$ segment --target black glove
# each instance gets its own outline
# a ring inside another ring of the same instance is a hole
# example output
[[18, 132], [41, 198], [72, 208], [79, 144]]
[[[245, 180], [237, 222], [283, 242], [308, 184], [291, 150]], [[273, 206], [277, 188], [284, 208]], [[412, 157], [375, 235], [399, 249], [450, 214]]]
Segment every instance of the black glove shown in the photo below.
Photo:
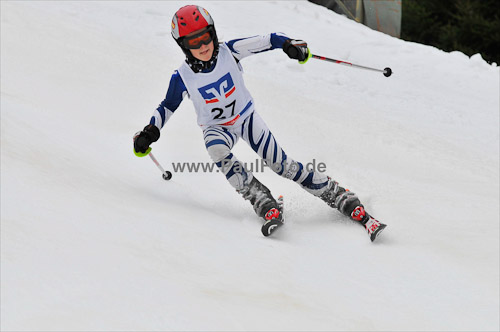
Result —
[[134, 139], [134, 148], [135, 152], [146, 153], [151, 143], [155, 142], [159, 139], [160, 135], [160, 130], [154, 125], [150, 124], [145, 127]]
[[300, 61], [304, 61], [308, 59], [309, 54], [309, 50], [306, 42], [302, 40], [300, 40], [288, 39], [283, 45], [283, 51], [292, 59], [296, 59]]

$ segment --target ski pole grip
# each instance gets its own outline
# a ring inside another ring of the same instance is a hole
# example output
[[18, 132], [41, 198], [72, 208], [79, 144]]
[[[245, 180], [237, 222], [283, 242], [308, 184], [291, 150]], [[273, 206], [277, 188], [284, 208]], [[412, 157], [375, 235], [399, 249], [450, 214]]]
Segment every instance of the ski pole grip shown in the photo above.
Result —
[[304, 64], [311, 58], [312, 58], [313, 55], [310, 51], [308, 47], [308, 55], [306, 59], [302, 61], [299, 61], [300, 64]]

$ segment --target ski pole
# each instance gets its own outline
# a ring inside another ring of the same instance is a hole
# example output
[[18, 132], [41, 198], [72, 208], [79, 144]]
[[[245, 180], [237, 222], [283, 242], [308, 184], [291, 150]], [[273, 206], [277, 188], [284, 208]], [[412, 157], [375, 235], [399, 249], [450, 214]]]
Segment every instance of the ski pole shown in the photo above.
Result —
[[339, 64], [358, 68], [368, 70], [380, 72], [382, 72], [384, 76], [388, 77], [391, 76], [392, 72], [391, 68], [387, 67], [383, 69], [384, 70], [364, 66], [353, 64], [345, 61], [329, 58], [322, 56], [312, 54], [311, 57], [315, 59], [326, 61]]
[[171, 179], [172, 177], [172, 173], [169, 171], [165, 171], [163, 168], [156, 159], [152, 153], [153, 152], [149, 152], [149, 154], [148, 154], [151, 159], [160, 170], [162, 173], [162, 178], [167, 181]]
[[[143, 157], [147, 155], [149, 155], [151, 159], [160, 170], [162, 173], [162, 178], [167, 181], [171, 179], [173, 174], [169, 171], [165, 171], [161, 165], [159, 163], [151, 152], [152, 148], [150, 146], [145, 153], [136, 152], [134, 147], [134, 154], [139, 157]], [[134, 134], [133, 140], [135, 141], [135, 139], [139, 136], [140, 132], [138, 132]]]

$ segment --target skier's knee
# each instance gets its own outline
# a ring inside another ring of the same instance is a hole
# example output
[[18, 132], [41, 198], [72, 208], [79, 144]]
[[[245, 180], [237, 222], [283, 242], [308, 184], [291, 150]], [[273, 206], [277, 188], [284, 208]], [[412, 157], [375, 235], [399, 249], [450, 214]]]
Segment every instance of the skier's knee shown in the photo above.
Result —
[[228, 146], [227, 146], [223, 144], [216, 144], [207, 148], [207, 150], [212, 160], [217, 163], [218, 162], [222, 161], [224, 159], [229, 155], [230, 155], [231, 151]]

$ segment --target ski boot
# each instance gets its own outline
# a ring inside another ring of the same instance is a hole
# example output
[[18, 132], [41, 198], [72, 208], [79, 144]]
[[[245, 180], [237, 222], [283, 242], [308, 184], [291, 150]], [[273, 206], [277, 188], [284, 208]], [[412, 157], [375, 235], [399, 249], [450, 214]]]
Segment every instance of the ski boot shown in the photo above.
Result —
[[335, 181], [330, 178], [327, 189], [320, 196], [320, 198], [327, 203], [330, 207], [338, 209], [343, 214], [349, 217], [350, 219], [358, 222], [364, 226], [368, 233], [372, 243], [387, 225], [381, 223], [369, 215], [364, 208], [356, 194], [342, 187]]
[[249, 185], [238, 191], [242, 195], [245, 200], [249, 200], [252, 205], [255, 212], [258, 216], [264, 220], [264, 224], [262, 227], [262, 232], [264, 236], [269, 236], [279, 227], [283, 225], [284, 220], [282, 215], [283, 205], [283, 199], [281, 195], [277, 202], [271, 194], [269, 189], [257, 180], [254, 175]]
[[363, 224], [369, 235], [372, 242], [375, 240], [386, 227], [387, 225], [380, 222], [368, 214], [364, 209], [362, 204], [356, 207], [351, 214], [350, 217], [353, 220], [358, 221]]
[[278, 228], [284, 224], [283, 209], [283, 196], [280, 196], [277, 201], [278, 208], [272, 208], [266, 213], [264, 218], [266, 220], [261, 229], [262, 233], [266, 237], [270, 235]]

